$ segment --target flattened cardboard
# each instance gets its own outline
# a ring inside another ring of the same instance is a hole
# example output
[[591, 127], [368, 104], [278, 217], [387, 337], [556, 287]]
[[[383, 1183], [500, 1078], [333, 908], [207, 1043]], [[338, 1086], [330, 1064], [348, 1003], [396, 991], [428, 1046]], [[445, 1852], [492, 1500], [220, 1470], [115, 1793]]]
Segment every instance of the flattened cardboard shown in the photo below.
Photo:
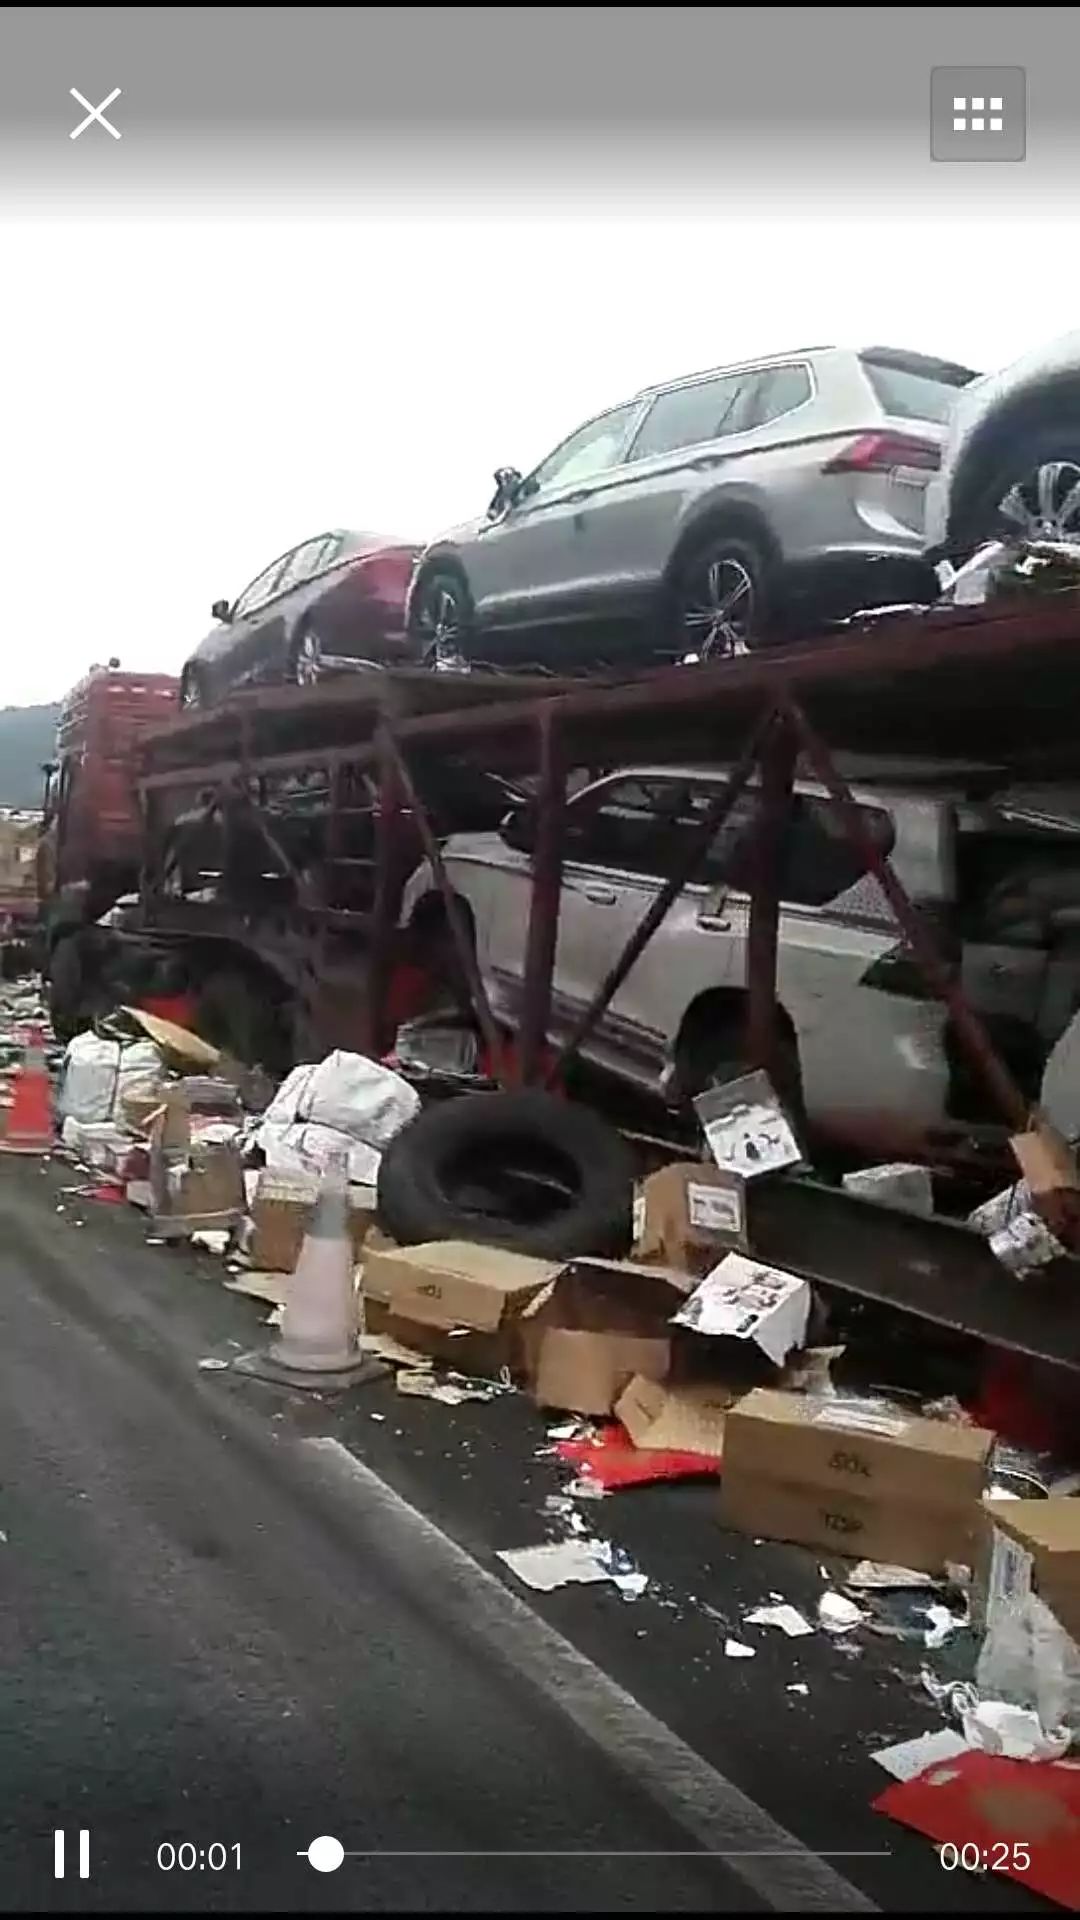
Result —
[[610, 1413], [635, 1374], [658, 1380], [666, 1376], [671, 1362], [670, 1318], [687, 1291], [688, 1276], [666, 1268], [648, 1268], [633, 1262], [579, 1260], [562, 1267], [553, 1282], [527, 1306], [522, 1317], [525, 1365], [534, 1399], [541, 1405], [598, 1416]]
[[987, 1432], [865, 1407], [862, 1403], [822, 1400], [759, 1389], [740, 1400], [728, 1415], [721, 1514], [724, 1523], [756, 1535], [767, 1535], [930, 1572], [940, 1572], [947, 1561], [973, 1564], [982, 1497], [993, 1436]]
[[614, 1407], [617, 1416], [637, 1448], [705, 1454], [719, 1459], [723, 1453], [723, 1440], [728, 1411], [738, 1396], [735, 1390], [712, 1384], [668, 1386], [640, 1375], [631, 1380]]
[[745, 1185], [736, 1176], [703, 1162], [682, 1162], [663, 1167], [645, 1179], [635, 1212], [634, 1261], [677, 1269], [700, 1279], [725, 1251], [747, 1248]]

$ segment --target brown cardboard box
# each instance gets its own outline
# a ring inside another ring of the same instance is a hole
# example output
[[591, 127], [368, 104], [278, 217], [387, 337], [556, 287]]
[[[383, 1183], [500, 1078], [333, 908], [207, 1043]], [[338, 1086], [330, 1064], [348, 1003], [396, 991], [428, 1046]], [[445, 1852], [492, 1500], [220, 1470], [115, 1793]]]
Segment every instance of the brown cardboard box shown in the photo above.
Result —
[[182, 1094], [171, 1092], [151, 1123], [149, 1155], [149, 1174], [155, 1232], [167, 1237], [184, 1237], [198, 1230], [229, 1228], [240, 1223], [246, 1211], [242, 1161], [236, 1145], [192, 1137], [190, 1113]]
[[558, 1264], [464, 1242], [442, 1242], [389, 1250], [366, 1248], [362, 1283], [366, 1331], [389, 1334], [407, 1346], [449, 1360], [462, 1371], [496, 1374], [504, 1367], [520, 1369], [520, 1318], [528, 1303], [556, 1276]]
[[984, 1430], [925, 1420], [888, 1408], [869, 1411], [840, 1397], [834, 1401], [758, 1389], [732, 1408], [727, 1418], [721, 1508], [722, 1522], [756, 1536], [779, 1538], [939, 1574], [947, 1561], [973, 1565], [982, 1494], [993, 1436]]
[[702, 1279], [725, 1251], [747, 1248], [745, 1183], [715, 1166], [700, 1162], [673, 1163], [656, 1171], [644, 1181], [636, 1209], [633, 1260], [652, 1265], [666, 1266]]
[[722, 1456], [724, 1431], [728, 1412], [738, 1396], [736, 1390], [713, 1384], [669, 1386], [641, 1376], [634, 1376], [618, 1400], [614, 1411], [637, 1448], [695, 1452], [718, 1458]]
[[[251, 1211], [253, 1234], [246, 1252], [257, 1270], [293, 1273], [315, 1205], [316, 1184], [286, 1180], [265, 1170], [261, 1173]], [[359, 1259], [375, 1214], [375, 1193], [373, 1188], [350, 1189], [349, 1207], [350, 1234], [355, 1256]]]
[[526, 1308], [522, 1318], [525, 1366], [533, 1396], [539, 1405], [601, 1416], [610, 1413], [632, 1378], [638, 1374], [657, 1381], [666, 1378], [671, 1360], [670, 1318], [690, 1289], [687, 1276], [665, 1268], [647, 1268], [632, 1262], [578, 1260], [563, 1266], [551, 1284]]
[[1030, 1558], [1032, 1587], [1072, 1638], [1080, 1643], [1080, 1498], [1052, 1497], [1046, 1499], [986, 1501], [985, 1510], [995, 1529]]

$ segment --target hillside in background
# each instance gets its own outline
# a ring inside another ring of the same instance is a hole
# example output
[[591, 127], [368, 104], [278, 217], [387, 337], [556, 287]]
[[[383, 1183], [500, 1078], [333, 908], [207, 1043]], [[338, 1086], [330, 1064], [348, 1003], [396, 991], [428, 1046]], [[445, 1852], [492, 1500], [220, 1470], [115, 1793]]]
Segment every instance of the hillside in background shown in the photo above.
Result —
[[55, 733], [59, 711], [58, 703], [20, 708], [12, 707], [0, 709], [0, 807], [35, 808], [40, 805], [43, 785], [41, 765], [53, 757]]

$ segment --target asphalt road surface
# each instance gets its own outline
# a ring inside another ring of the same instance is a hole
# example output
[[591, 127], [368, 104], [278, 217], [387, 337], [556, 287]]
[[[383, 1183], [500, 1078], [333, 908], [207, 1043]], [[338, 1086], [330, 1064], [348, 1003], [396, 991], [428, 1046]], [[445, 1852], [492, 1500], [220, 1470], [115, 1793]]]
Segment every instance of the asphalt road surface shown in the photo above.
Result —
[[[74, 1176], [35, 1163], [0, 1163], [0, 1911], [932, 1911], [942, 1878], [925, 1843], [913, 1842], [906, 1878], [894, 1868], [896, 1832], [865, 1814], [849, 1858], [820, 1859], [784, 1818], [800, 1793], [782, 1784], [792, 1764], [792, 1724], [764, 1717], [746, 1743], [754, 1792], [744, 1792], [721, 1762], [739, 1758], [730, 1727], [745, 1715], [721, 1691], [704, 1698], [693, 1637], [657, 1662], [662, 1643], [612, 1596], [602, 1637], [592, 1647], [575, 1638], [566, 1595], [534, 1610], [484, 1553], [483, 1515], [510, 1500], [498, 1524], [513, 1529], [506, 1451], [476, 1472], [476, 1509], [425, 1496], [414, 1433], [361, 1397], [341, 1409], [200, 1367], [262, 1333], [250, 1302], [226, 1294], [185, 1254], [143, 1248], [135, 1219], [60, 1196]], [[827, 1773], [842, 1710], [822, 1689], [796, 1743], [805, 1777]], [[317, 1873], [305, 1856], [316, 1836], [334, 1836], [347, 1851], [335, 1872]], [[411, 1478], [364, 1454], [360, 1425], [388, 1451], [413, 1462]], [[542, 1537], [532, 1508], [519, 1516], [509, 1545]], [[758, 1783], [772, 1776], [789, 1805], [765, 1808]], [[89, 1832], [90, 1878], [77, 1879], [78, 1835]], [[65, 1878], [53, 1875], [55, 1829], [66, 1833]], [[417, 1403], [415, 1419], [446, 1420], [446, 1411]], [[442, 1470], [460, 1492], [474, 1469]], [[692, 1738], [672, 1730], [668, 1696]]]

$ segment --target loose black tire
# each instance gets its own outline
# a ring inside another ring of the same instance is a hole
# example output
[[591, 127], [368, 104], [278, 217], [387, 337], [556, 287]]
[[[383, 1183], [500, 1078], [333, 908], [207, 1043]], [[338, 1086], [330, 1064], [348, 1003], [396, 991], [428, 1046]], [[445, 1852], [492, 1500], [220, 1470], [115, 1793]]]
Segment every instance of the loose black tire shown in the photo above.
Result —
[[378, 1224], [401, 1245], [449, 1239], [480, 1241], [544, 1258], [624, 1254], [632, 1238], [633, 1164], [628, 1147], [609, 1125], [592, 1112], [544, 1092], [533, 1090], [468, 1094], [428, 1108], [395, 1137], [382, 1157], [378, 1180]]

